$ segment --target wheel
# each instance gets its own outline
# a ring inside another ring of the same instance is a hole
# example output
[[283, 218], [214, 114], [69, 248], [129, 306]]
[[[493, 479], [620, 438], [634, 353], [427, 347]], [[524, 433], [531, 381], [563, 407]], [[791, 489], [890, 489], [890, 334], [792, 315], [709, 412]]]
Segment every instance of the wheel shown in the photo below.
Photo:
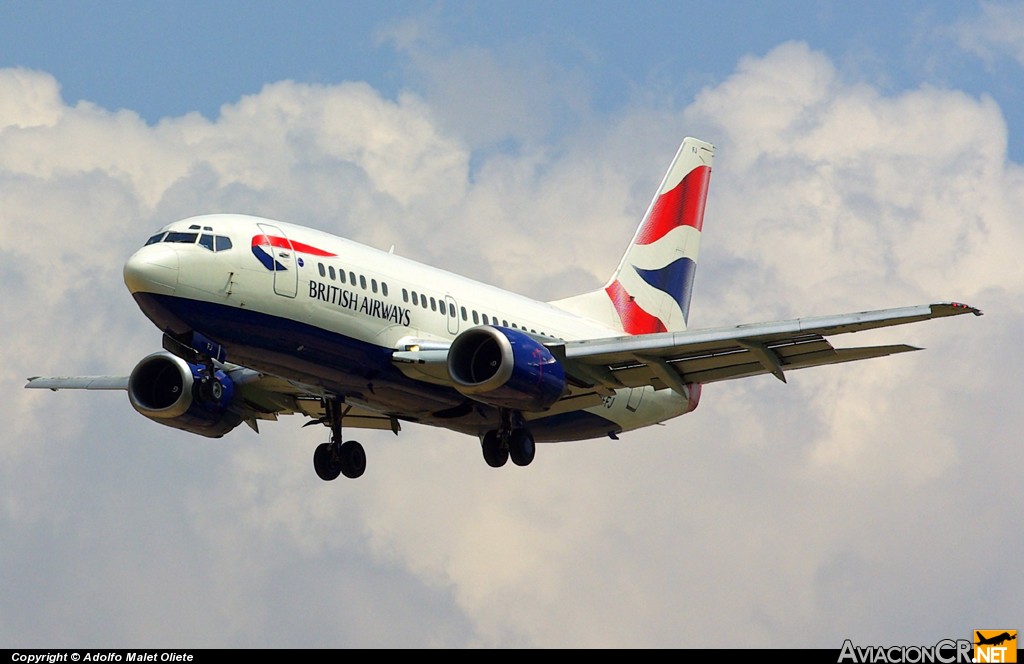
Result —
[[502, 467], [507, 461], [509, 457], [509, 451], [507, 447], [503, 445], [495, 429], [487, 432], [482, 440], [482, 450], [485, 461], [491, 467], [495, 468]]
[[355, 441], [347, 441], [340, 446], [340, 470], [347, 478], [354, 479], [359, 477], [364, 473], [366, 466], [366, 457], [365, 452], [361, 444]]
[[338, 456], [332, 448], [334, 446], [330, 443], [321, 443], [315, 450], [313, 457], [314, 468], [318, 476], [325, 481], [331, 481], [337, 478], [342, 470], [341, 462]]
[[513, 431], [510, 436], [508, 448], [513, 463], [519, 466], [527, 466], [533, 461], [536, 449], [534, 439], [527, 429], [520, 428]]

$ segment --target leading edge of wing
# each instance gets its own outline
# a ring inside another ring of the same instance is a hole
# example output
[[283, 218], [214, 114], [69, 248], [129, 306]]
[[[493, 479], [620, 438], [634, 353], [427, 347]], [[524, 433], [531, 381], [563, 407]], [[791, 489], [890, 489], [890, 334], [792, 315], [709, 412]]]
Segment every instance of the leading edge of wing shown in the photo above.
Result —
[[916, 350], [913, 346], [897, 345], [842, 349], [834, 349], [823, 335], [842, 334], [968, 313], [982, 315], [978, 309], [958, 303], [935, 304], [699, 330], [566, 342], [564, 351], [568, 369], [606, 387], [633, 387], [650, 384], [680, 390], [683, 383], [705, 383], [769, 373], [785, 382], [785, 370], [860, 360]]

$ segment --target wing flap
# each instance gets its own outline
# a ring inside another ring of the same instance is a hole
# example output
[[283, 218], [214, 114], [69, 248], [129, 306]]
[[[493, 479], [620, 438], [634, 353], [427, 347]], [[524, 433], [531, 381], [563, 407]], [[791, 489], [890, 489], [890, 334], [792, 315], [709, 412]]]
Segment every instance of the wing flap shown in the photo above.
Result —
[[[401, 429], [400, 423], [395, 417], [372, 410], [368, 408], [352, 404], [346, 404], [343, 408], [343, 427], [348, 428], [390, 430], [396, 433]], [[319, 398], [295, 398], [296, 412], [310, 417], [315, 421], [307, 422], [306, 427], [324, 420], [326, 413], [323, 403]]]
[[[834, 364], [886, 356], [920, 349], [906, 345], [892, 345], [888, 346], [834, 349], [824, 350], [791, 355], [781, 362], [784, 371]], [[709, 383], [764, 374], [773, 372], [755, 359], [751, 361], [741, 361], [711, 369], [685, 374], [687, 382]], [[741, 354], [736, 358], [750, 358], [750, 354]]]

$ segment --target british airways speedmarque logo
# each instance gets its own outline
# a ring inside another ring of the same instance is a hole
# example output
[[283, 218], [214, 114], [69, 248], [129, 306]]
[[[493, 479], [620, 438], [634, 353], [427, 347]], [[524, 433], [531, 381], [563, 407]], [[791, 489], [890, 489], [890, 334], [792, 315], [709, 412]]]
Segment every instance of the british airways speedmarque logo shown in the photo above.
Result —
[[[337, 255], [303, 243], [290, 240], [284, 237], [262, 234], [253, 236], [251, 244], [254, 256], [270, 271], [285, 271], [289, 268], [277, 258], [283, 259], [289, 258], [292, 252], [324, 257], [333, 257]], [[281, 252], [278, 257], [275, 257], [275, 252]]]
[[[710, 167], [701, 165], [695, 167], [673, 187], [658, 196], [641, 225], [626, 258], [632, 273], [620, 273], [618, 278], [605, 289], [619, 315], [625, 331], [631, 334], [645, 334], [668, 331], [665, 315], [670, 306], [676, 307], [684, 323], [687, 319], [696, 268], [695, 247], [688, 250], [693, 256], [681, 255], [687, 248], [686, 236], [677, 229], [689, 226], [691, 237], [695, 232], [698, 238], [702, 229], [704, 208], [710, 176]], [[648, 312], [636, 300], [641, 294], [648, 303], [668, 302]]]

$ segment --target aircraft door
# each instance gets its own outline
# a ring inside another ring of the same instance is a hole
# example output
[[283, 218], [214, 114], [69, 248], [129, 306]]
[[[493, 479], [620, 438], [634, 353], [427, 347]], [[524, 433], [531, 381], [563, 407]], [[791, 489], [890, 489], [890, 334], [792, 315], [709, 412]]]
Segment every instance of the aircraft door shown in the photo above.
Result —
[[457, 305], [454, 299], [450, 295], [446, 295], [444, 299], [447, 306], [447, 320], [448, 332], [453, 335], [457, 334], [459, 330], [459, 313]]
[[297, 296], [298, 288], [298, 280], [297, 259], [291, 242], [279, 228], [270, 224], [258, 223], [259, 228], [264, 232], [264, 236], [254, 250], [261, 249], [269, 255], [269, 259], [265, 263], [274, 273], [274, 291], [279, 295], [293, 298]]

